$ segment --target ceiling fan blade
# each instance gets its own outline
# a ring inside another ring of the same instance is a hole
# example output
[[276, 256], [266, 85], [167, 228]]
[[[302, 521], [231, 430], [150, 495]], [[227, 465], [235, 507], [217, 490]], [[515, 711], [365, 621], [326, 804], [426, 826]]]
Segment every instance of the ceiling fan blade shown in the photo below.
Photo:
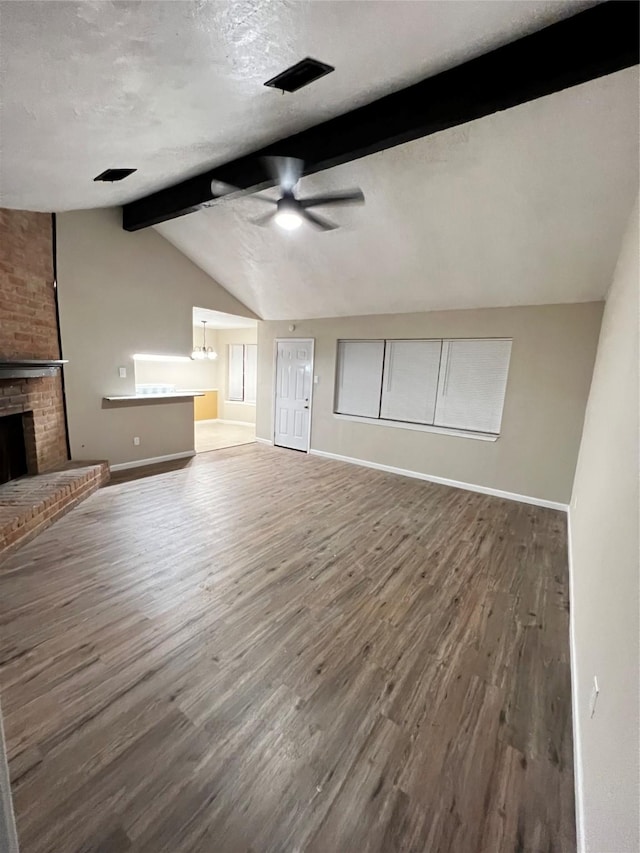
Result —
[[364, 203], [365, 199], [364, 194], [358, 188], [353, 190], [331, 194], [321, 195], [299, 200], [301, 206], [305, 209], [312, 207], [336, 204], [351, 204]]
[[216, 196], [215, 201], [219, 198], [222, 198], [226, 196], [241, 192], [241, 191], [238, 187], [216, 179], [211, 180], [211, 191], [214, 196]]
[[264, 196], [250, 194], [245, 196], [245, 198], [269, 204], [269, 205], [276, 206], [279, 200], [275, 199], [268, 198]]
[[233, 185], [220, 181], [214, 179], [211, 183], [211, 190], [215, 197], [210, 201], [204, 203], [203, 207], [211, 207], [220, 202], [234, 199], [240, 197], [253, 199], [273, 205], [277, 205], [277, 200], [254, 194], [247, 194], [246, 191]]
[[268, 225], [275, 216], [277, 211], [273, 211], [256, 218], [248, 220], [253, 224], [258, 225], [263, 227]]
[[286, 193], [291, 193], [303, 173], [304, 167], [304, 161], [298, 158], [277, 156], [268, 156], [263, 158], [272, 179]]
[[337, 225], [326, 219], [301, 208], [300, 213], [305, 219], [319, 229], [326, 231], [334, 230], [338, 228]]

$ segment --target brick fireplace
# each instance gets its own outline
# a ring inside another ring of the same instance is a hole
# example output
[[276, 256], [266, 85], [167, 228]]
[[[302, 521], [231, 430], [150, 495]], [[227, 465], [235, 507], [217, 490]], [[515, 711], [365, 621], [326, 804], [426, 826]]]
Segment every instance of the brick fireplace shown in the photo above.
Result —
[[[54, 361], [61, 358], [59, 339], [54, 274], [53, 224], [51, 214], [0, 209], [0, 552], [24, 540], [50, 524], [108, 478], [108, 465], [69, 463], [62, 379], [60, 371], [54, 368], [37, 369], [24, 363], [31, 361]], [[1, 366], [21, 361], [23, 366], [13, 369]], [[34, 375], [38, 372], [52, 375]]]
[[[0, 357], [7, 359], [60, 359], [54, 283], [52, 219], [49, 214], [0, 209]], [[21, 413], [27, 452], [27, 471], [32, 474], [55, 470], [68, 459], [61, 375], [53, 376], [0, 380], [0, 417]]]

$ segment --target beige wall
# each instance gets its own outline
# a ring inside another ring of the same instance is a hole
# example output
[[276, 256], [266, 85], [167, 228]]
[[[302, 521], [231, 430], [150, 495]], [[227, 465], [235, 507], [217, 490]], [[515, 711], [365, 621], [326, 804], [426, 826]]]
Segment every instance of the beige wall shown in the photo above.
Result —
[[[564, 504], [569, 501], [603, 307], [602, 303], [576, 304], [295, 321], [295, 333], [288, 332], [289, 321], [259, 323], [258, 437], [272, 439], [273, 368], [274, 338], [279, 337], [313, 337], [316, 341], [314, 372], [320, 381], [314, 387], [311, 435], [312, 448], [462, 482]], [[336, 340], [351, 337], [357, 338], [468, 337], [513, 337], [513, 344], [501, 436], [494, 442], [339, 420], [333, 416]]]
[[[187, 362], [163, 362], [135, 361], [135, 370], [136, 384], [161, 383], [173, 385], [180, 389], [198, 389], [207, 390], [218, 389], [218, 360], [191, 360]], [[211, 346], [218, 352], [217, 334], [216, 330], [207, 330], [207, 345]], [[202, 346], [202, 326], [193, 328], [193, 345]]]
[[175, 363], [136, 361], [135, 366], [136, 384], [166, 384], [173, 385], [178, 389], [218, 389], [218, 375], [217, 362], [207, 361], [201, 361], [179, 362]]
[[[190, 354], [192, 346], [192, 308], [196, 306], [250, 317], [252, 313], [151, 228], [130, 234], [122, 230], [120, 209], [101, 209], [60, 214], [57, 218], [58, 285], [63, 356], [69, 360], [65, 375], [72, 457], [77, 458], [102, 458], [116, 464], [193, 450], [193, 402], [157, 403], [104, 407], [102, 396], [134, 394], [135, 376], [132, 355], [137, 352]], [[127, 379], [118, 378], [119, 366], [127, 367]], [[141, 437], [141, 446], [133, 446], [133, 436]]]
[[227, 400], [228, 392], [228, 350], [229, 344], [257, 344], [257, 328], [252, 328], [244, 329], [218, 330], [218, 355], [220, 392], [219, 401], [219, 419], [238, 421], [256, 424], [256, 405], [242, 402], [235, 402]]
[[[639, 819], [640, 636], [639, 613], [639, 438], [638, 419], [639, 397], [639, 305], [638, 210], [636, 205], [620, 255], [615, 277], [606, 303], [570, 508], [570, 531], [572, 552], [573, 676], [579, 785], [585, 850], [591, 853], [636, 853], [640, 848]], [[595, 713], [591, 719], [589, 705], [594, 676], [598, 678], [600, 690]]]

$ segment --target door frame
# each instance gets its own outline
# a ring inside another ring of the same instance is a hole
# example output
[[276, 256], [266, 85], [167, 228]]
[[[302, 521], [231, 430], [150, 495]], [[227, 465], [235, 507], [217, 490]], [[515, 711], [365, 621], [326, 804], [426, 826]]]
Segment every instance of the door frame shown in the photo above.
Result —
[[303, 341], [311, 343], [311, 374], [309, 404], [309, 411], [307, 437], [307, 447], [306, 451], [297, 451], [309, 454], [311, 450], [311, 430], [314, 389], [315, 347], [315, 338], [311, 337], [278, 337], [274, 339], [273, 358], [273, 369], [272, 373], [273, 381], [272, 404], [272, 433], [271, 438], [273, 446], [278, 446], [275, 441], [276, 433], [276, 411], [277, 389], [277, 370], [278, 348], [278, 343], [291, 343]]

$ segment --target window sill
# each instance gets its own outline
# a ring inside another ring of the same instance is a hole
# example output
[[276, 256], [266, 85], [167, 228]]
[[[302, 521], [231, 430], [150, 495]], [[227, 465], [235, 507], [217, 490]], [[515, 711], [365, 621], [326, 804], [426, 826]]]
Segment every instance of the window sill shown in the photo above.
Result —
[[494, 442], [499, 438], [499, 434], [492, 434], [414, 423], [371, 418], [333, 413], [333, 417], [339, 420], [349, 421], [424, 432], [448, 435], [484, 441]]
[[238, 404], [255, 407], [257, 403], [253, 402], [249, 402], [241, 400], [231, 400], [227, 399], [223, 402], [227, 403]]

